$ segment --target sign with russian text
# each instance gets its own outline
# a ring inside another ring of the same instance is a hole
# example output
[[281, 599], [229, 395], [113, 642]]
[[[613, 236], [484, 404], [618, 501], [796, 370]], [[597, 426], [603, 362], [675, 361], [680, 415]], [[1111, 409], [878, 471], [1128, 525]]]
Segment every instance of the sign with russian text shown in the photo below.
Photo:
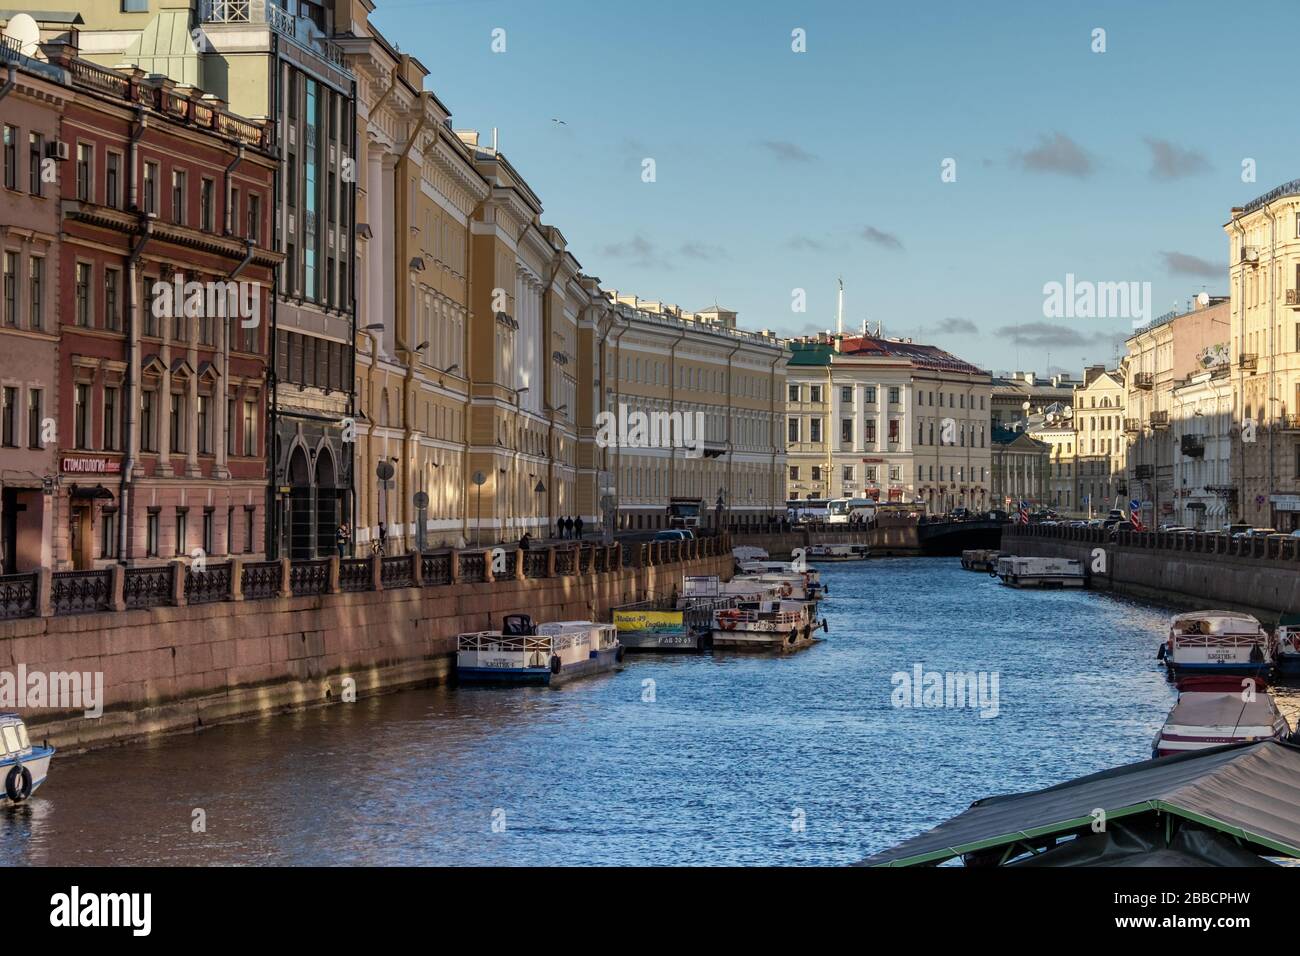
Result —
[[60, 467], [63, 472], [79, 474], [119, 474], [121, 470], [121, 460], [113, 458], [78, 457], [63, 457]]

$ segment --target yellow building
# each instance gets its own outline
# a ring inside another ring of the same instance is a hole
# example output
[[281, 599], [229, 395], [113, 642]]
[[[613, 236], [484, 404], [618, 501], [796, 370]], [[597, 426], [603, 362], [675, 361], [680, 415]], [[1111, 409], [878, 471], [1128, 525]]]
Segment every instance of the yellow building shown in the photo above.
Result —
[[1127, 501], [1116, 501], [1127, 494], [1126, 460], [1127, 446], [1124, 417], [1125, 383], [1121, 372], [1096, 365], [1085, 369], [1083, 383], [1075, 387], [1072, 404], [1075, 433], [1075, 472], [1077, 479], [1074, 497], [1079, 514], [1088, 516], [1105, 515], [1111, 507], [1127, 507]]
[[1234, 421], [1231, 468], [1237, 499], [1231, 511], [1250, 524], [1289, 531], [1300, 527], [1300, 497], [1297, 493], [1297, 479], [1300, 475], [1300, 180], [1291, 181], [1233, 211], [1224, 227], [1229, 244], [1231, 310], [1230, 329], [1230, 374], [1234, 395]]
[[668, 506], [672, 498], [691, 499], [699, 505], [702, 527], [724, 523], [748, 526], [783, 514], [785, 451], [780, 431], [789, 351], [774, 333], [745, 331], [736, 326], [736, 313], [716, 306], [696, 312], [611, 290], [607, 294], [608, 327], [600, 323], [606, 351], [596, 391], [601, 399], [592, 443], [606, 475], [604, 495], [620, 530], [644, 530], [668, 527]]

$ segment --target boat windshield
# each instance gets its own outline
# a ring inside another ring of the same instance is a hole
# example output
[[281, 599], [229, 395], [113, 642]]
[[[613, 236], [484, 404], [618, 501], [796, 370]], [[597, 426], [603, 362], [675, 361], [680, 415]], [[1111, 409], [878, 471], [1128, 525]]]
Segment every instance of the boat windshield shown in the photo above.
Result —
[[9, 724], [3, 727], [0, 731], [2, 734], [6, 752], [10, 753], [14, 753], [24, 749], [20, 745], [16, 725]]

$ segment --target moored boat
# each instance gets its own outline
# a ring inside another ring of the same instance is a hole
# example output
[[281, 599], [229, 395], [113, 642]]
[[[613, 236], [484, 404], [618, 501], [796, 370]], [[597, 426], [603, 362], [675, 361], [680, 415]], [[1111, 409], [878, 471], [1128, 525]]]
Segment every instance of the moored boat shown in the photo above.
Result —
[[1180, 677], [1195, 674], [1228, 674], [1261, 678], [1267, 675], [1273, 663], [1273, 641], [1257, 619], [1247, 613], [1224, 610], [1207, 610], [1180, 614], [1171, 619], [1167, 638], [1157, 655], [1173, 675]]
[[995, 570], [1000, 554], [999, 550], [981, 549], [963, 550], [961, 557], [961, 567], [967, 570], [974, 571], [991, 572]]
[[[821, 583], [819, 571], [796, 562], [769, 561], [762, 562], [742, 562], [737, 568], [734, 580], [744, 578], [750, 578], [776, 585], [782, 592], [783, 596], [813, 600], [820, 600], [828, 593], [828, 589]], [[780, 587], [784, 584], [790, 584], [789, 588]]]
[[765, 561], [769, 560], [769, 553], [764, 549], [760, 547], [748, 545], [742, 545], [733, 547], [732, 552], [734, 558], [738, 564], [751, 561]]
[[993, 574], [1001, 579], [1003, 584], [1018, 588], [1058, 588], [1083, 587], [1086, 582], [1085, 573], [1081, 562], [1073, 559], [1034, 557], [999, 556]]
[[1280, 619], [1275, 634], [1274, 646], [1276, 650], [1275, 667], [1277, 674], [1289, 677], [1300, 676], [1300, 614], [1284, 614]]
[[712, 640], [716, 648], [781, 651], [786, 652], [814, 644], [816, 630], [828, 631], [827, 620], [816, 621], [814, 603], [801, 600], [761, 600], [738, 602], [735, 607], [715, 611], [713, 615]]
[[506, 614], [501, 631], [485, 631], [463, 634], [458, 637], [457, 680], [465, 684], [537, 684], [554, 686], [575, 678], [612, 670], [622, 664], [623, 652], [615, 625], [583, 621], [551, 622], [535, 626], [528, 614]]
[[55, 748], [31, 744], [25, 723], [19, 715], [13, 712], [0, 712], [0, 778], [3, 782], [3, 798], [11, 803], [20, 803], [30, 798], [46, 780], [51, 760], [55, 752]]
[[807, 559], [811, 561], [824, 562], [862, 561], [869, 557], [869, 546], [857, 544], [822, 544], [809, 546], [806, 553]]
[[1284, 740], [1290, 736], [1291, 728], [1263, 683], [1224, 675], [1190, 677], [1179, 684], [1182, 692], [1152, 744], [1152, 757], [1161, 757], [1233, 743], [1242, 743], [1268, 739]]

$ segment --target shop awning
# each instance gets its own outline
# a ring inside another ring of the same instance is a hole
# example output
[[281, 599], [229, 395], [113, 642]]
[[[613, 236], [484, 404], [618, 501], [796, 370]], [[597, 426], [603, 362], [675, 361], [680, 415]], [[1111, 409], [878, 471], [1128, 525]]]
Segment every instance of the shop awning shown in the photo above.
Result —
[[76, 499], [113, 500], [115, 496], [111, 491], [101, 484], [97, 484], [93, 486], [84, 486], [73, 483], [70, 489], [70, 497]]
[[1109, 822], [1124, 820], [1127, 826], [1142, 826], [1142, 816], [1165, 814], [1230, 837], [1255, 854], [1300, 857], [1300, 746], [1270, 741], [1244, 745], [1231, 745], [1132, 764], [1086, 776], [1038, 791], [991, 797], [976, 801], [968, 810], [929, 831], [863, 860], [862, 865], [904, 865], [935, 864], [964, 855], [999, 850], [1010, 858], [1022, 854], [1025, 848], [1049, 846], [1058, 838], [1091, 831], [1095, 809], [1103, 809]]

